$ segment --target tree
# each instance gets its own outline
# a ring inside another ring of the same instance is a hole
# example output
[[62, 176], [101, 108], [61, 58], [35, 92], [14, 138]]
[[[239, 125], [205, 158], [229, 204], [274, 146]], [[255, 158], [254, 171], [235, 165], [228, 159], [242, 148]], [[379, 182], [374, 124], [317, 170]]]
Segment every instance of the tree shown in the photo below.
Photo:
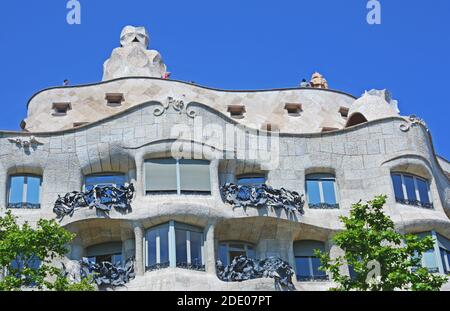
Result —
[[[438, 291], [447, 280], [445, 276], [438, 275], [430, 273], [427, 268], [421, 267], [421, 261], [422, 253], [433, 248], [433, 240], [431, 236], [421, 239], [415, 235], [404, 235], [397, 232], [394, 227], [394, 222], [383, 211], [387, 196], [379, 196], [365, 204], [360, 202], [352, 206], [349, 217], [341, 216], [340, 218], [346, 229], [333, 236], [333, 242], [344, 251], [345, 255], [332, 260], [328, 254], [317, 250], [316, 254], [321, 260], [322, 265], [321, 270], [330, 272], [332, 278], [339, 286], [333, 290], [387, 291], [400, 290], [427, 291]], [[353, 268], [355, 277], [342, 274], [340, 267], [347, 265]]]
[[53, 220], [48, 220], [42, 219], [38, 221], [36, 228], [32, 228], [28, 223], [21, 225], [17, 224], [17, 219], [9, 210], [4, 217], [0, 217], [0, 269], [7, 272], [5, 276], [0, 280], [0, 291], [16, 291], [24, 288], [31, 287], [41, 290], [57, 290], [61, 291], [84, 290], [94, 290], [94, 287], [85, 280], [76, 284], [71, 284], [67, 279], [63, 271], [51, 264], [54, 259], [60, 258], [68, 252], [66, 245], [76, 236], [66, 230]]

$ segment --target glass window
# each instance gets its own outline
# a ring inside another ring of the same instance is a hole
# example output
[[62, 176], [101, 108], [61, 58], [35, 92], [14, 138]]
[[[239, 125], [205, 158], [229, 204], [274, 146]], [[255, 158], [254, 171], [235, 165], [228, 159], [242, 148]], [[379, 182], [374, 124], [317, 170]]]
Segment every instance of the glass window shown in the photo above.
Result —
[[414, 179], [412, 176], [409, 176], [405, 175], [404, 177], [404, 181], [406, 189], [407, 196], [408, 200], [412, 201], [416, 201], [417, 200], [415, 188]]
[[325, 272], [318, 269], [322, 266], [319, 258], [315, 256], [315, 250], [319, 250], [324, 251], [325, 247], [323, 242], [317, 241], [307, 240], [302, 241], [298, 241], [294, 243], [294, 251], [296, 266], [296, 273], [298, 281], [322, 280], [326, 280], [327, 276]]
[[[171, 221], [170, 223], [147, 230], [146, 235], [146, 270], [149, 271], [170, 266], [184, 268], [199, 270], [204, 270], [203, 249], [204, 244], [202, 231], [198, 228], [178, 223]], [[173, 245], [173, 249], [174, 253], [172, 254], [169, 245]]]
[[433, 205], [431, 201], [430, 196], [429, 182], [422, 178], [416, 176], [396, 173], [391, 175], [392, 179], [395, 196], [397, 202], [403, 204], [412, 205], [427, 208], [433, 208]]
[[38, 176], [30, 175], [19, 175], [15, 176], [11, 176], [9, 183], [8, 208], [25, 208], [36, 209], [40, 208], [40, 197], [42, 178]]
[[176, 266], [178, 267], [185, 268], [202, 269], [204, 268], [203, 259], [202, 252], [203, 254], [203, 236], [202, 232], [198, 229], [191, 226], [175, 223], [176, 251]]
[[266, 183], [266, 179], [265, 176], [259, 175], [249, 176], [251, 175], [244, 175], [242, 176], [238, 176], [237, 179], [237, 185], [246, 186], [251, 187], [260, 186]]
[[221, 262], [225, 265], [229, 265], [236, 257], [243, 256], [254, 259], [256, 258], [254, 248], [251, 244], [243, 242], [221, 242], [219, 248], [219, 258]]
[[396, 174], [392, 174], [392, 180], [394, 188], [394, 191], [396, 200], [404, 200], [403, 188], [402, 179], [401, 175]]
[[202, 248], [203, 242], [202, 240], [203, 236], [201, 233], [197, 232], [191, 232], [190, 235], [190, 247], [191, 263], [195, 266], [201, 266], [203, 265], [202, 260]]
[[419, 192], [420, 202], [427, 204], [431, 203], [429, 197], [429, 186], [427, 182], [425, 180], [417, 178], [416, 181], [418, 192]]
[[448, 251], [444, 249], [440, 248], [441, 260], [443, 265], [444, 271], [447, 275], [448, 274], [450, 273], [450, 251]]
[[168, 224], [151, 229], [146, 232], [146, 264], [147, 270], [152, 270], [161, 267], [167, 267], [169, 264], [169, 225]]
[[156, 193], [176, 193], [180, 194], [185, 193], [193, 193], [208, 194], [211, 192], [210, 177], [210, 170], [209, 161], [201, 160], [192, 160], [160, 159], [152, 159], [145, 162], [145, 172], [146, 192], [147, 194]]
[[176, 262], [177, 266], [184, 266], [188, 264], [187, 243], [187, 231], [177, 229], [175, 233], [176, 233]]
[[308, 206], [311, 208], [339, 208], [336, 192], [336, 184], [334, 175], [324, 174], [313, 174], [307, 176], [306, 181], [306, 189], [308, 200]]
[[[41, 262], [37, 257], [33, 255], [28, 260], [25, 266], [25, 263], [21, 256], [17, 256], [15, 260], [11, 261], [10, 265], [9, 266], [6, 270], [6, 275], [9, 274], [15, 274], [16, 277], [21, 277], [21, 271], [26, 267], [30, 269], [35, 270], [39, 269], [41, 266]], [[33, 287], [35, 284], [31, 282], [27, 285]]]
[[125, 184], [125, 175], [123, 174], [94, 174], [96, 175], [92, 175], [86, 176], [85, 181], [85, 190], [88, 191], [92, 190], [94, 186], [110, 186], [112, 185], [121, 186]]
[[123, 264], [122, 249], [122, 242], [108, 242], [94, 245], [87, 247], [86, 252], [86, 257], [90, 262], [95, 263], [99, 263], [106, 262], [111, 263], [115, 265]]
[[310, 265], [310, 257], [295, 257], [296, 263], [296, 271], [297, 279], [300, 280], [305, 280], [312, 279], [313, 277], [312, 270], [311, 272]]

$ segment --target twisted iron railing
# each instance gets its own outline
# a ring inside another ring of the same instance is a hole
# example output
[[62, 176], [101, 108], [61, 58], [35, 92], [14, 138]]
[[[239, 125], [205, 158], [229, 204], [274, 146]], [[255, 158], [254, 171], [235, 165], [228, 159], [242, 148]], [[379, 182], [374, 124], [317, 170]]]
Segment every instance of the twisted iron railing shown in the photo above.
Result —
[[289, 212], [294, 212], [296, 211], [302, 214], [304, 212], [303, 208], [305, 203], [304, 199], [304, 195], [300, 195], [296, 192], [287, 190], [283, 188], [279, 189], [275, 189], [265, 184], [256, 186], [237, 185], [232, 183], [228, 183], [221, 187], [221, 191], [224, 198], [225, 202], [231, 204], [235, 208], [241, 207], [242, 208], [252, 207], [257, 208], [267, 207], [278, 208], [282, 208]]
[[114, 209], [125, 212], [131, 210], [131, 202], [133, 198], [135, 190], [133, 184], [125, 184], [120, 186], [112, 185], [95, 186], [90, 190], [83, 192], [75, 192], [67, 193], [64, 197], [59, 196], [54, 205], [53, 212], [61, 219], [67, 216], [72, 217], [76, 209], [89, 207], [90, 208], [95, 208], [100, 211], [109, 212], [114, 208]]
[[218, 278], [223, 281], [228, 282], [240, 282], [253, 279], [264, 278], [273, 278], [275, 283], [275, 289], [282, 291], [292, 291], [296, 290], [292, 280], [295, 273], [294, 269], [286, 262], [280, 259], [281, 258], [272, 257], [262, 260], [253, 259], [245, 256], [241, 256], [234, 258], [230, 265], [224, 266], [219, 259], [216, 264]]
[[81, 262], [81, 269], [80, 273], [82, 278], [92, 277], [94, 282], [99, 286], [109, 286], [114, 287], [123, 286], [131, 280], [135, 278], [134, 264], [134, 260], [131, 258], [126, 261], [124, 267], [120, 263], [114, 264], [107, 262], [96, 263], [90, 262], [87, 258], [83, 258]]

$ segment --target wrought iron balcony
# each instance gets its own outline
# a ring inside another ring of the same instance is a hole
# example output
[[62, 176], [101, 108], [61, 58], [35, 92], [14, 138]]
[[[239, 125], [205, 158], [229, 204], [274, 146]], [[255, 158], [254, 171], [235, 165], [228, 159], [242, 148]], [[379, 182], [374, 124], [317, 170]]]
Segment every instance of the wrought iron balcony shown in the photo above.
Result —
[[297, 280], [300, 282], [322, 282], [329, 281], [329, 279], [328, 275], [316, 276], [298, 276], [297, 274]]
[[20, 202], [18, 203], [8, 203], [7, 208], [12, 209], [40, 209], [41, 207], [41, 205], [39, 204], [24, 202]]
[[167, 268], [171, 265], [170, 264], [169, 262], [164, 262], [166, 263], [161, 263], [152, 265], [150, 266], [146, 266], [145, 271], [147, 272], [159, 270]]
[[205, 271], [205, 265], [200, 264], [196, 264], [184, 262], [177, 262], [176, 265], [177, 268], [187, 269], [190, 270], [201, 271]]
[[275, 289], [283, 291], [292, 291], [296, 289], [292, 281], [295, 271], [288, 263], [280, 259], [281, 258], [272, 257], [262, 260], [253, 259], [245, 256], [241, 256], [234, 258], [230, 265], [226, 266], [225, 267], [219, 259], [216, 264], [218, 278], [223, 281], [228, 282], [240, 282], [253, 279], [264, 278], [273, 278], [275, 282]]
[[225, 202], [231, 204], [235, 208], [240, 207], [244, 209], [248, 207], [259, 208], [268, 207], [284, 209], [289, 212], [294, 212], [296, 211], [303, 214], [304, 210], [303, 209], [305, 201], [303, 200], [304, 195], [300, 195], [296, 192], [287, 190], [283, 188], [279, 189], [275, 189], [265, 184], [256, 186], [237, 185], [232, 183], [228, 183], [221, 187], [221, 191], [224, 198]]
[[309, 203], [308, 206], [311, 209], [339, 209], [339, 204], [322, 203], [312, 204]]
[[99, 286], [109, 286], [114, 287], [123, 286], [131, 280], [135, 278], [134, 265], [134, 260], [131, 258], [126, 261], [124, 267], [120, 263], [114, 264], [108, 262], [94, 263], [90, 261], [86, 258], [82, 258], [84, 259], [80, 262], [81, 266], [81, 277], [86, 278], [90, 276], [92, 277], [94, 282]]
[[76, 209], [90, 207], [105, 212], [110, 212], [113, 208], [120, 211], [126, 212], [131, 210], [131, 202], [134, 196], [135, 189], [132, 183], [119, 186], [113, 185], [94, 186], [91, 190], [83, 192], [74, 192], [68, 193], [63, 197], [59, 196], [54, 206], [53, 211], [60, 220], [66, 216], [72, 217]]
[[396, 198], [396, 202], [401, 204], [413, 206], [422, 208], [427, 209], [434, 209], [434, 207], [433, 203], [427, 203], [421, 202], [418, 200], [410, 200], [406, 199]]

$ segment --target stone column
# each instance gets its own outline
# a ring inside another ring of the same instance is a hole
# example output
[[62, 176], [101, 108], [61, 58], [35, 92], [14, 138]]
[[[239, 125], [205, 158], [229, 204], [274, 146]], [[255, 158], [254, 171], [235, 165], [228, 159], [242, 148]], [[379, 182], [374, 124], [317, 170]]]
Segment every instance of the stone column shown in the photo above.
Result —
[[216, 220], [212, 220], [210, 221], [209, 221], [205, 229], [205, 237], [204, 254], [205, 258], [204, 259], [206, 271], [209, 274], [216, 274], [216, 263], [215, 248], [216, 244], [215, 235], [214, 231], [215, 229]]
[[144, 262], [143, 240], [144, 238], [144, 229], [142, 225], [140, 223], [136, 223], [134, 226], [135, 244], [135, 267], [136, 275], [143, 275], [145, 271]]

